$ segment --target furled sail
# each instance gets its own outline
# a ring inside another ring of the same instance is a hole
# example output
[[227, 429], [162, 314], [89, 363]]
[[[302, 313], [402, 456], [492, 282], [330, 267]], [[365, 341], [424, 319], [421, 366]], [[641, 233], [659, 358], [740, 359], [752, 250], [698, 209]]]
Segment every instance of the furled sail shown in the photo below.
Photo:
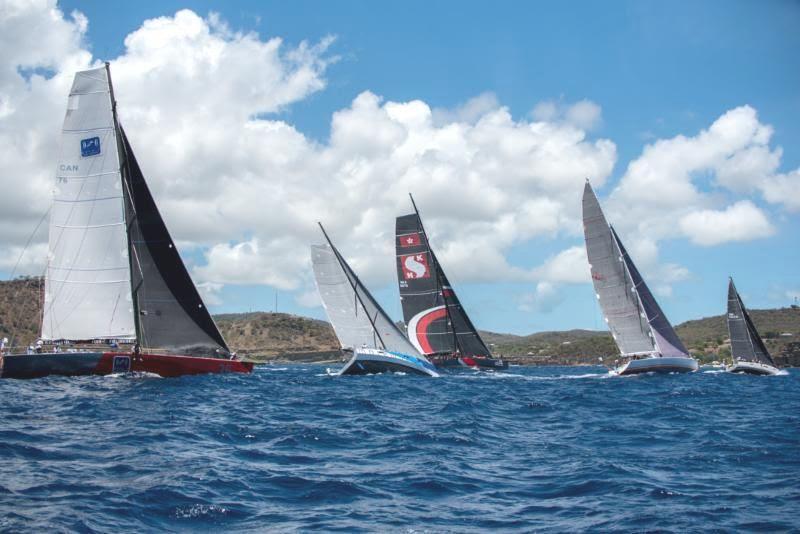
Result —
[[332, 245], [312, 245], [311, 249], [313, 269], [318, 290], [327, 313], [342, 347], [348, 349], [356, 349], [360, 347], [378, 348], [418, 357], [424, 359], [411, 344], [363, 285], [344, 259]]
[[768, 351], [756, 329], [739, 295], [731, 278], [729, 282], [728, 295], [727, 322], [731, 344], [731, 351], [733, 359], [760, 363], [776, 367], [775, 363]]
[[608, 326], [622, 355], [652, 353], [656, 351], [647, 315], [637, 294], [635, 284], [624, 259], [626, 255], [620, 246], [606, 220], [596, 197], [587, 180], [583, 195], [583, 221], [587, 255], [590, 266], [593, 285]]
[[396, 251], [399, 288], [405, 322], [409, 339], [419, 351], [425, 354], [448, 353], [459, 353], [466, 356], [491, 356], [490, 352], [467, 315], [441, 267], [429, 243], [418, 213], [414, 213], [396, 218]]
[[135, 309], [138, 313], [138, 334], [140, 343], [145, 347], [152, 347], [189, 354], [213, 354], [219, 351], [228, 352], [228, 347], [201, 298], [172, 240], [150, 192], [126, 135], [120, 126], [119, 131], [123, 153], [123, 173], [131, 263], [132, 281]]
[[658, 352], [663, 356], [678, 357], [689, 357], [687, 350], [679, 338], [649, 289], [616, 233], [612, 227], [611, 232], [627, 268], [634, 290], [638, 295], [640, 303], [647, 319]]
[[45, 283], [45, 297], [41, 337], [45, 339], [88, 340], [98, 338], [132, 338], [135, 334], [133, 307], [131, 300], [129, 263], [117, 136], [112, 109], [112, 99], [106, 67], [76, 73], [70, 92], [62, 132], [56, 184], [49, 224], [49, 249]]

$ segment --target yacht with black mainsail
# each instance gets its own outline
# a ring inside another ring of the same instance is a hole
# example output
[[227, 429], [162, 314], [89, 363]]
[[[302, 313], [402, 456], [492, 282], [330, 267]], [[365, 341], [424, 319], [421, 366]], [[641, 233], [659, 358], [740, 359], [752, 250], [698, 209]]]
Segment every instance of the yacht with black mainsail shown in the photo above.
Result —
[[438, 377], [435, 367], [426, 357], [418, 352], [368, 291], [333, 244], [321, 224], [319, 224], [327, 243], [323, 245], [311, 245], [311, 253], [315, 282], [325, 310], [339, 341], [343, 354], [350, 355], [349, 361], [335, 375], [360, 375], [390, 372], [399, 372]]
[[692, 372], [698, 369], [698, 362], [691, 357], [653, 296], [615, 231], [607, 222], [595, 194], [587, 180], [584, 189], [582, 203], [585, 240], [593, 285], [605, 319], [621, 354], [621, 364], [612, 369], [615, 374], [624, 375], [652, 372]]
[[[71, 89], [62, 132], [55, 191], [49, 221], [49, 246], [41, 330], [42, 353], [0, 355], [0, 376], [7, 378], [35, 378], [50, 375], [92, 375], [134, 371], [154, 373], [165, 377], [191, 374], [252, 371], [253, 363], [241, 361], [232, 354], [197, 291], [156, 206], [124, 130], [118, 121], [109, 65], [76, 73]], [[119, 344], [130, 343], [130, 350], [119, 350]]]
[[401, 302], [408, 338], [420, 353], [425, 354], [438, 367], [467, 367], [488, 370], [506, 370], [509, 364], [501, 358], [494, 358], [462, 306], [431, 247], [413, 198], [410, 194], [414, 213], [396, 217], [396, 261]]
[[781, 373], [766, 347], [742, 301], [732, 279], [730, 277], [728, 289], [727, 324], [731, 347], [732, 364], [725, 369], [730, 372], [763, 375], [775, 375]]

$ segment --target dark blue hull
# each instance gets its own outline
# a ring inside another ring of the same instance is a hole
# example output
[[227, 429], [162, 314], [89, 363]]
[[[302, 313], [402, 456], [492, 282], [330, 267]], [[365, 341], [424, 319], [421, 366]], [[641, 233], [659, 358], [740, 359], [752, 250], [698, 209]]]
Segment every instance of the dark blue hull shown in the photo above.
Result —
[[0, 377], [7, 378], [27, 379], [44, 377], [51, 375], [76, 376], [97, 374], [98, 365], [103, 357], [103, 352], [64, 352], [61, 353], [25, 354], [19, 355], [8, 355], [0, 357], [2, 361], [0, 368]]

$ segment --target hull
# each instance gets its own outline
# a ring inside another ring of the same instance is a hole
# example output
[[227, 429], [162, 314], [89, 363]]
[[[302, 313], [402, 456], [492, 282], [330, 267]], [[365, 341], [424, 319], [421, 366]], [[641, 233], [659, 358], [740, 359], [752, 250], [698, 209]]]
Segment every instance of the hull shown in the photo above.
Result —
[[430, 357], [430, 361], [438, 368], [450, 369], [461, 368], [469, 368], [485, 370], [503, 370], [508, 368], [508, 363], [500, 358], [463, 356], [459, 357], [453, 356], [440, 356], [438, 357]]
[[400, 372], [435, 377], [439, 376], [431, 364], [413, 356], [376, 349], [360, 349], [355, 351], [353, 356], [337, 374], [337, 376], [346, 375], [362, 375], [384, 373], [395, 373]]
[[755, 362], [739, 361], [732, 366], [726, 367], [726, 371], [733, 373], [760, 375], [776, 375], [780, 373], [780, 370], [772, 366]]
[[657, 373], [684, 373], [697, 371], [699, 367], [697, 362], [694, 358], [674, 357], [658, 357], [653, 357], [631, 360], [615, 370], [615, 374], [621, 375], [627, 375], [656, 372]]
[[64, 376], [105, 375], [114, 373], [133, 372], [148, 372], [164, 377], [175, 377], [185, 375], [238, 372], [247, 373], [252, 371], [253, 363], [213, 358], [158, 354], [141, 354], [133, 356], [128, 352], [59, 352], [27, 355], [8, 355], [0, 357], [0, 377], [5, 378], [30, 379], [54, 375]]

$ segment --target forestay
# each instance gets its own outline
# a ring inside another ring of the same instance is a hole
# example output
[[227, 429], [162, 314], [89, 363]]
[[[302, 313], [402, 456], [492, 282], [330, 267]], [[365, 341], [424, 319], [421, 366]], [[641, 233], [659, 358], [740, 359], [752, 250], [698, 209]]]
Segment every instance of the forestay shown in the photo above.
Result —
[[130, 274], [117, 138], [112, 110], [112, 101], [106, 68], [77, 72], [71, 89], [62, 131], [61, 143], [49, 229], [49, 250], [45, 281], [45, 295], [41, 338], [46, 339], [87, 340], [97, 338], [132, 338], [135, 334], [134, 319], [130, 288]]
[[412, 345], [366, 289], [341, 255], [331, 245], [311, 245], [313, 269], [318, 290], [327, 314], [332, 324], [342, 347], [348, 349], [356, 349], [360, 347], [380, 348], [418, 357], [424, 359]]

